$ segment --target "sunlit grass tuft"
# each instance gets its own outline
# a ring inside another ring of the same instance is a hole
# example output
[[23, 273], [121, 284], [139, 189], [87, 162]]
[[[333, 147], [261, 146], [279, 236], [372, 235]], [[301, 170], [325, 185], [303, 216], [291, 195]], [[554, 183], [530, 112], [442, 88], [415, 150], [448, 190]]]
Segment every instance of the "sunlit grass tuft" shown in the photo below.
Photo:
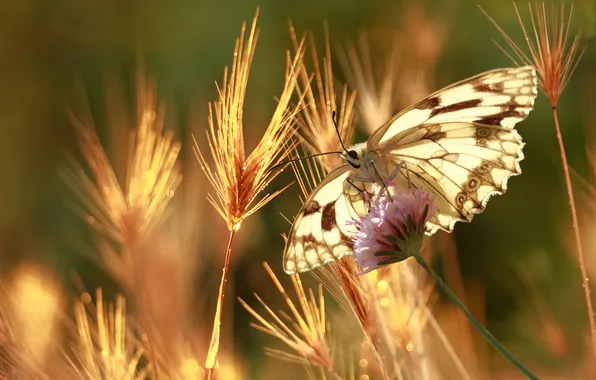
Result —
[[[94, 227], [116, 241], [128, 247], [136, 247], [142, 242], [163, 222], [166, 209], [182, 178], [177, 161], [180, 150], [180, 143], [175, 141], [172, 129], [163, 131], [164, 103], [158, 104], [155, 83], [146, 81], [140, 74], [137, 80], [137, 113], [127, 148], [128, 156], [125, 182], [121, 183], [112, 164], [105, 151], [98, 135], [89, 109], [82, 110], [82, 114], [78, 114], [76, 109], [71, 110], [71, 120], [76, 130], [79, 144], [85, 161], [91, 172], [89, 177], [81, 167], [76, 167], [77, 178], [73, 187], [88, 208], [86, 220]], [[121, 121], [126, 125], [127, 115], [118, 115]]]
[[143, 344], [135, 337], [132, 329], [128, 325], [124, 296], [118, 295], [115, 303], [105, 303], [102, 292], [100, 288], [96, 292], [95, 303], [93, 303], [90, 295], [86, 293], [82, 295], [80, 300], [76, 302], [74, 308], [75, 320], [78, 333], [78, 341], [74, 349], [76, 359], [72, 361], [72, 368], [80, 379], [97, 380], [141, 380], [148, 379], [151, 368], [151, 364], [142, 363], [146, 351]]
[[239, 298], [240, 304], [260, 323], [252, 325], [257, 329], [277, 338], [289, 347], [294, 352], [292, 353], [276, 349], [268, 349], [267, 352], [272, 355], [287, 360], [303, 364], [312, 364], [323, 367], [334, 374], [334, 364], [331, 349], [332, 345], [328, 341], [328, 326], [325, 313], [325, 301], [322, 286], [318, 286], [317, 295], [309, 288], [308, 294], [304, 289], [299, 275], [290, 276], [298, 302], [298, 306], [295, 304], [269, 266], [266, 262], [264, 266], [280, 294], [281, 294], [290, 312], [289, 314], [282, 311], [275, 313], [256, 293], [255, 296], [258, 301], [266, 310], [267, 314], [260, 314], [256, 311], [243, 300]]
[[[309, 34], [310, 57], [312, 64], [312, 75], [308, 68], [306, 62], [302, 61], [299, 68], [299, 79], [296, 90], [299, 99], [304, 99], [305, 104], [298, 116], [299, 133], [305, 146], [311, 154], [318, 154], [343, 151], [344, 148], [351, 145], [354, 137], [354, 105], [356, 98], [356, 92], [348, 90], [347, 85], [341, 86], [341, 92], [337, 95], [332, 63], [328, 29], [325, 24], [324, 56], [320, 61], [313, 35]], [[318, 156], [323, 168], [328, 172], [342, 164], [342, 160], [337, 154]], [[300, 46], [293, 27], [289, 26], [294, 47], [294, 49], [298, 50]]]

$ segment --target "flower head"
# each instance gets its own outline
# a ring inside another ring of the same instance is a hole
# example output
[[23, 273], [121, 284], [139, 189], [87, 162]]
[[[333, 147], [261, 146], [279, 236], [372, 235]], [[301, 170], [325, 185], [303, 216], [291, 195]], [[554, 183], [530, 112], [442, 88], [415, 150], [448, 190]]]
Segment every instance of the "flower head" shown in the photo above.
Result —
[[373, 199], [369, 213], [366, 217], [353, 222], [358, 231], [354, 240], [355, 261], [366, 270], [362, 273], [367, 273], [382, 266], [404, 260], [418, 253], [421, 248], [426, 224], [434, 215], [437, 211], [437, 207], [427, 192], [417, 189], [403, 194], [390, 188], [388, 191], [382, 191]]

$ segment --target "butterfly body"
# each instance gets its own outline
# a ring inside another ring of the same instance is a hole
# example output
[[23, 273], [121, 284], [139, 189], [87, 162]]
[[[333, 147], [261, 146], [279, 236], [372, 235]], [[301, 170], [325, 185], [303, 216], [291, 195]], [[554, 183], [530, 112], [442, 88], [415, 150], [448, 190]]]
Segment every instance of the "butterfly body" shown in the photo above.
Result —
[[367, 148], [366, 143], [361, 143], [349, 147], [346, 152], [342, 156], [348, 165], [350, 165], [352, 169], [352, 177], [362, 180], [367, 180], [371, 182], [382, 182], [383, 178], [380, 169], [381, 160], [378, 152]]
[[367, 215], [367, 206], [362, 192], [376, 192], [387, 178], [399, 188], [405, 191], [411, 187], [421, 188], [433, 196], [439, 212], [425, 225], [429, 236], [439, 230], [451, 232], [457, 221], [471, 221], [474, 214], [482, 213], [491, 195], [505, 193], [509, 177], [522, 173], [519, 163], [523, 158], [523, 142], [514, 125], [524, 119], [532, 109], [537, 92], [537, 82], [534, 67], [527, 67], [497, 69], [480, 74], [449, 86], [432, 94], [396, 115], [378, 129], [366, 142], [354, 145], [341, 154], [346, 162], [334, 170], [314, 189], [295, 219], [286, 244], [283, 262], [284, 270], [289, 274], [308, 271], [352, 253], [354, 229], [350, 221]]

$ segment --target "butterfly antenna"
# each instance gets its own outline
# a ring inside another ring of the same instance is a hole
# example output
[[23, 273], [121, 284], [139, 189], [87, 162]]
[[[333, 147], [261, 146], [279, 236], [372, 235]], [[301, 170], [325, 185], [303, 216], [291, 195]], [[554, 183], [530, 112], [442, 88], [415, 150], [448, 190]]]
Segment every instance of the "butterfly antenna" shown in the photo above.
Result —
[[335, 110], [333, 110], [332, 113], [332, 120], [335, 127], [340, 144], [344, 151], [348, 151], [343, 143], [336, 118], [337, 114]]
[[281, 162], [271, 167], [267, 172], [268, 173], [277, 168], [288, 164], [294, 162], [305, 159], [321, 156], [333, 154], [341, 154], [344, 152], [338, 151], [331, 151], [333, 152], [329, 152], [314, 154], [302, 157], [299, 157]]

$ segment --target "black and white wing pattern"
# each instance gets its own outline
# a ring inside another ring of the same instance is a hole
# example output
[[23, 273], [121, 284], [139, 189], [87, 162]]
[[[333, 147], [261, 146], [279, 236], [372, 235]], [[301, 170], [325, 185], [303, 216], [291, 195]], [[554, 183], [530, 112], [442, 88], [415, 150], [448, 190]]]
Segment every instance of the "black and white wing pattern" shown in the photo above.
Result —
[[[437, 214], [427, 225], [427, 234], [432, 234], [440, 229], [450, 232], [457, 221], [470, 221], [474, 214], [482, 212], [491, 196], [505, 192], [510, 177], [521, 173], [519, 162], [523, 159], [523, 141], [513, 126], [525, 119], [533, 107], [537, 92], [537, 79], [533, 66], [492, 70], [454, 84], [432, 94], [396, 115], [373, 134], [366, 144], [366, 150], [376, 157], [375, 165], [383, 175], [390, 177], [390, 173], [399, 173], [393, 180], [399, 188], [419, 187], [433, 195], [438, 208]], [[313, 192], [296, 217], [286, 244], [283, 261], [284, 269], [289, 274], [308, 271], [352, 253], [352, 240], [355, 230], [345, 222], [367, 213], [362, 194], [346, 180], [364, 177], [360, 171], [345, 165], [332, 172]], [[375, 185], [373, 177], [369, 181], [357, 182], [357, 187], [370, 192]]]
[[283, 260], [284, 271], [289, 274], [308, 271], [330, 262], [335, 261], [353, 252], [353, 243], [352, 238], [356, 229], [347, 222], [366, 215], [367, 210], [364, 198], [358, 188], [370, 192], [375, 185], [371, 182], [352, 181], [348, 183], [347, 178], [358, 176], [358, 172], [346, 164], [332, 171], [315, 189], [305, 202], [295, 219], [286, 243]]
[[483, 211], [490, 197], [496, 194], [503, 194], [507, 188], [507, 181], [511, 176], [522, 174], [519, 163], [523, 158], [523, 143], [516, 130], [474, 123], [452, 122], [453, 123], [435, 124], [416, 127], [417, 134], [431, 136], [414, 142], [395, 146], [385, 154], [392, 162], [403, 163], [403, 169], [394, 180], [400, 188], [418, 187], [433, 195], [439, 211], [427, 224], [427, 234], [432, 234], [440, 229], [450, 232], [457, 221], [471, 221], [473, 216]]
[[402, 132], [421, 125], [456, 122], [470, 122], [501, 127], [510, 129], [526, 117], [533, 108], [534, 102], [537, 95], [537, 79], [535, 70], [531, 65], [517, 68], [502, 68], [485, 72], [446, 87], [432, 94], [397, 114], [374, 133], [369, 139], [367, 144], [369, 149], [377, 149], [383, 144], [392, 145], [391, 139], [396, 138]]
[[[440, 229], [450, 232], [457, 221], [471, 221], [473, 215], [482, 212], [491, 196], [505, 193], [509, 177], [521, 174], [520, 161], [524, 158], [522, 150], [524, 144], [514, 125], [525, 118], [533, 108], [537, 92], [537, 82], [534, 67], [525, 67], [493, 70], [455, 84], [435, 93], [401, 113], [375, 132], [369, 141], [369, 149], [379, 151], [379, 156], [392, 162], [394, 166], [402, 162], [405, 169], [401, 171], [397, 180], [399, 186], [414, 185], [434, 195], [439, 213], [427, 224], [427, 233], [432, 234]], [[378, 146], [370, 146], [373, 140], [378, 141]]]

